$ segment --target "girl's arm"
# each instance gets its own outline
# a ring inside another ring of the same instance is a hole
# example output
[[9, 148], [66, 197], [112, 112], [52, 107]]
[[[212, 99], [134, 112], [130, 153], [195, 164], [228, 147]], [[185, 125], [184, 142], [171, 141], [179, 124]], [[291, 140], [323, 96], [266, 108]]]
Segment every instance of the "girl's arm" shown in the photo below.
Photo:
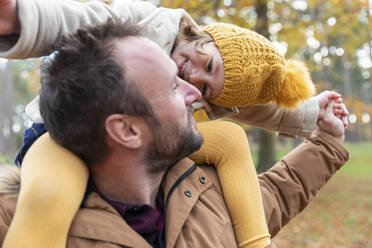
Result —
[[27, 0], [17, 0], [18, 6], [18, 17], [20, 25], [20, 32], [18, 40], [14, 43], [4, 37], [0, 37], [0, 57], [4, 57], [10, 59], [20, 59], [44, 56], [50, 54], [53, 46], [61, 36], [75, 31], [81, 27], [103, 23], [109, 18], [118, 18], [125, 22], [135, 23], [143, 27], [145, 36], [151, 39], [157, 43], [169, 54], [173, 46], [174, 41], [179, 29], [179, 21], [183, 17], [191, 18], [183, 9], [176, 9], [158, 8], [149, 2], [139, 1], [125, 1], [119, 0], [114, 2], [111, 7], [109, 5], [96, 1], [81, 2], [69, 0], [61, 1]]
[[[239, 108], [240, 114], [237, 116], [232, 117], [239, 121], [262, 128], [278, 132], [279, 135], [294, 137], [298, 136], [309, 139], [316, 127], [317, 121], [322, 119], [326, 108], [329, 102], [333, 100], [340, 104], [342, 103], [341, 95], [336, 92], [326, 90], [300, 104], [297, 108], [292, 110], [278, 107], [273, 103], [271, 102], [267, 104], [259, 105], [251, 105]], [[348, 111], [340, 105], [334, 109], [334, 114], [339, 115], [346, 127], [348, 124], [346, 118]]]
[[271, 102], [266, 104], [258, 105], [251, 105], [239, 108], [239, 115], [231, 118], [247, 124], [273, 131], [277, 131], [281, 135], [293, 137], [297, 136], [306, 138], [310, 137], [311, 133], [315, 130], [319, 112], [319, 104], [317, 98], [311, 98], [304, 102], [296, 109], [292, 110], [281, 108]]

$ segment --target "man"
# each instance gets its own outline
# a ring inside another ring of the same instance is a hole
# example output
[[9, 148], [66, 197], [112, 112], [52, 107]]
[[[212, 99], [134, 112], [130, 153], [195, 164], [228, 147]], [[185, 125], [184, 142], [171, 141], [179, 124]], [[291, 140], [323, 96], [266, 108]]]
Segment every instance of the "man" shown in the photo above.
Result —
[[[45, 73], [41, 94], [40, 108], [46, 126], [54, 140], [76, 153], [89, 164], [91, 175], [91, 181], [83, 207], [76, 216], [70, 230], [68, 247], [148, 247], [153, 246], [166, 247], [237, 247], [230, 219], [214, 168], [206, 165], [198, 167], [185, 157], [200, 147], [202, 140], [193, 120], [191, 104], [201, 98], [198, 90], [178, 77], [176, 65], [156, 44], [138, 34], [135, 27], [110, 23], [81, 30], [62, 41], [53, 60]], [[348, 154], [341, 144], [344, 138], [343, 122], [333, 115], [333, 105], [329, 104], [319, 131], [312, 139], [301, 145], [268, 172], [260, 176], [260, 181], [266, 217], [270, 232], [274, 236], [278, 230], [304, 208], [319, 189], [348, 158]], [[0, 237], [1, 243], [14, 212], [16, 199], [2, 197], [0, 205]], [[9, 173], [3, 172], [3, 181], [9, 178]], [[0, 189], [4, 196], [12, 191]]]

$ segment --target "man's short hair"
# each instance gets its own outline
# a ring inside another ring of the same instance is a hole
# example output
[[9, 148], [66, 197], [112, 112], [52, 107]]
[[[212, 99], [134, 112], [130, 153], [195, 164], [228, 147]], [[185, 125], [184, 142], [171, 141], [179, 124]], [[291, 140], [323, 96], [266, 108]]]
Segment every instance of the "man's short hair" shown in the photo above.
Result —
[[154, 117], [151, 105], [134, 84], [129, 82], [124, 65], [117, 62], [114, 55], [116, 42], [131, 36], [140, 36], [139, 28], [131, 24], [123, 23], [119, 20], [108, 20], [105, 24], [80, 29], [75, 33], [64, 37], [56, 45], [54, 58], [43, 66], [42, 87], [40, 93], [40, 111], [47, 129], [54, 140], [82, 158], [88, 165], [102, 161], [108, 154], [108, 148], [106, 142], [105, 120], [109, 115], [117, 113], [131, 115], [143, 116], [146, 121]]

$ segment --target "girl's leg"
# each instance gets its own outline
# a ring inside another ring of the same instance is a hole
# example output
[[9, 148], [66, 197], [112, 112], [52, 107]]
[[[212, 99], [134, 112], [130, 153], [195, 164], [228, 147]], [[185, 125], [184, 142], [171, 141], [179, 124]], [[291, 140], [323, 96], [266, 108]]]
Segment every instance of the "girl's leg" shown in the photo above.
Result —
[[50, 137], [48, 132], [39, 138], [31, 147], [27, 153], [23, 161], [21, 171], [21, 187], [17, 203], [16, 211], [3, 245], [4, 248], [20, 248], [26, 247], [30, 248], [49, 247], [63, 248], [66, 247], [67, 234], [74, 216], [79, 208], [85, 192], [89, 174], [87, 166], [77, 156], [54, 142]]
[[204, 143], [201, 149], [189, 157], [197, 163], [206, 163], [215, 165], [221, 184], [226, 202], [232, 219], [234, 231], [238, 242], [239, 247], [264, 247], [270, 244], [270, 237], [265, 218], [260, 189], [256, 172], [251, 156], [248, 141], [244, 130], [239, 126], [231, 122], [223, 121], [197, 122], [198, 129], [204, 138]]

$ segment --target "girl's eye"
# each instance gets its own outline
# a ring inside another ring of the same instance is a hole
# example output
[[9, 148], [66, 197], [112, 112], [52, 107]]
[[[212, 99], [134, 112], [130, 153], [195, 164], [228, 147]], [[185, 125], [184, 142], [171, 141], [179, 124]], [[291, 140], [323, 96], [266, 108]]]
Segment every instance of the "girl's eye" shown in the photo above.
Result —
[[208, 64], [207, 68], [207, 72], [211, 72], [212, 70], [213, 59], [211, 58]]
[[206, 86], [208, 85], [204, 84], [201, 89], [202, 96], [205, 96], [207, 92], [208, 87]]

